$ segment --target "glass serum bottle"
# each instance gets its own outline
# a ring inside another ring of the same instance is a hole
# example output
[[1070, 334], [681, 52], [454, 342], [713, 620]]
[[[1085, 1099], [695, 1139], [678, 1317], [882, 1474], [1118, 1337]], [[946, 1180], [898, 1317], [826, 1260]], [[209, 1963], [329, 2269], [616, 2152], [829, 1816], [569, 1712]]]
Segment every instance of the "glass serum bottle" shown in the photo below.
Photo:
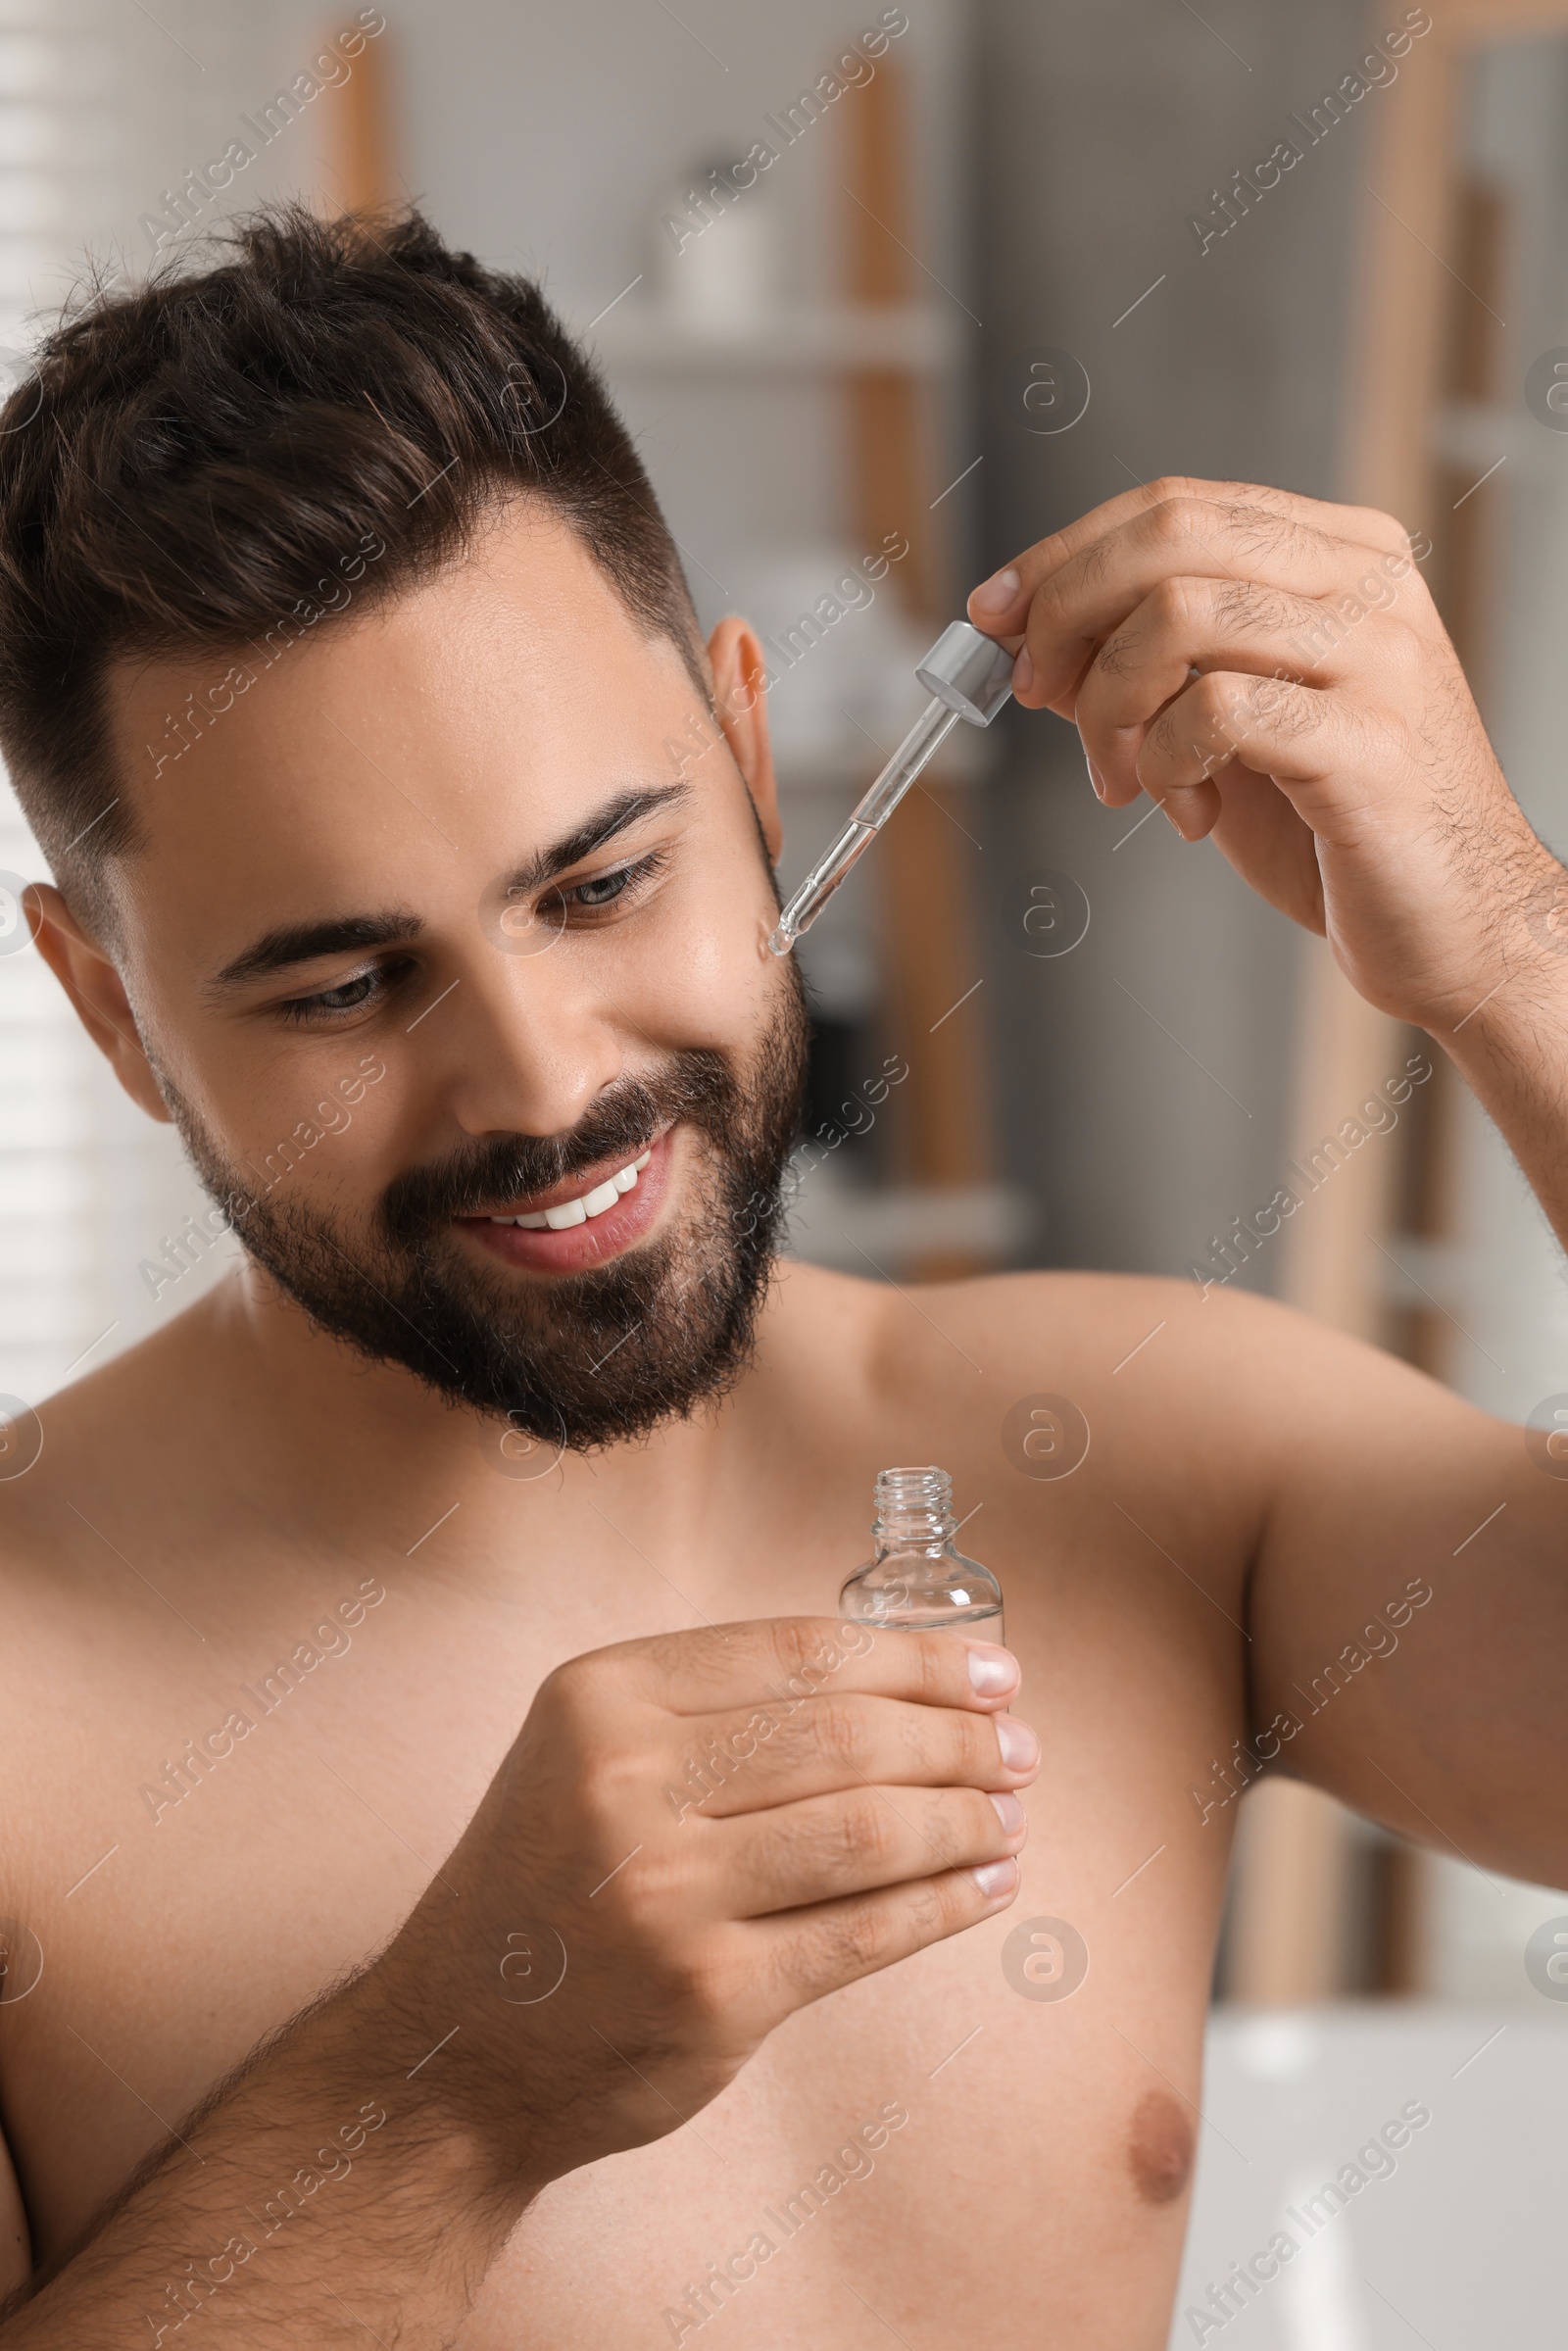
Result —
[[1004, 1640], [1002, 1588], [988, 1569], [956, 1549], [951, 1477], [938, 1467], [887, 1468], [878, 1474], [874, 1491], [873, 1555], [847, 1579], [840, 1595], [840, 1618], [889, 1629], [958, 1630], [1000, 1642]]

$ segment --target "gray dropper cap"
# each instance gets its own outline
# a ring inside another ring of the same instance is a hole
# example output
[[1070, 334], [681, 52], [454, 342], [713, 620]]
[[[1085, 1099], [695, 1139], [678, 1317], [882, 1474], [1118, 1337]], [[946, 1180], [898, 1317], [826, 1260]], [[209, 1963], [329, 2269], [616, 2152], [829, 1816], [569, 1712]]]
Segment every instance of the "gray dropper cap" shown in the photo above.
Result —
[[987, 726], [1010, 698], [1014, 657], [994, 638], [985, 635], [963, 619], [950, 624], [914, 671], [917, 679], [929, 692], [970, 724]]

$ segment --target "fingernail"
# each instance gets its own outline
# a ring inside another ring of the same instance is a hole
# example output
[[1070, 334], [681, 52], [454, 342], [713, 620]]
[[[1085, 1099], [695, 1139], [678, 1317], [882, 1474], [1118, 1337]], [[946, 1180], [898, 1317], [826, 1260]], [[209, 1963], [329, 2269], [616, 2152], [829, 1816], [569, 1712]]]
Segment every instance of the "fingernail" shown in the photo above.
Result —
[[968, 601], [970, 610], [988, 614], [999, 614], [1008, 609], [1021, 592], [1021, 576], [1015, 567], [1007, 566], [983, 582], [972, 592]]
[[1005, 1859], [975, 1868], [971, 1874], [976, 1886], [983, 1895], [990, 1899], [1014, 1889], [1018, 1881], [1018, 1866], [1015, 1860]]
[[1030, 1769], [1040, 1758], [1040, 1744], [1037, 1736], [1026, 1724], [1009, 1716], [1001, 1716], [996, 1719], [996, 1730], [1003, 1762], [1008, 1770]]
[[1103, 801], [1104, 797], [1104, 784], [1086, 752], [1086, 764], [1092, 785], [1097, 797]]
[[997, 1644], [972, 1642], [968, 1644], [968, 1670], [971, 1686], [977, 1694], [992, 1696], [1012, 1690], [1019, 1682], [1019, 1668], [1012, 1654]]
[[1032, 686], [1034, 675], [1032, 662], [1027, 646], [1021, 648], [1015, 660], [1012, 674], [1012, 692], [1016, 696], [1026, 691]]
[[1008, 1836], [1015, 1834], [1023, 1825], [1025, 1816], [1022, 1804], [1017, 1796], [1009, 1792], [992, 1792], [989, 1799], [996, 1811], [1004, 1831]]

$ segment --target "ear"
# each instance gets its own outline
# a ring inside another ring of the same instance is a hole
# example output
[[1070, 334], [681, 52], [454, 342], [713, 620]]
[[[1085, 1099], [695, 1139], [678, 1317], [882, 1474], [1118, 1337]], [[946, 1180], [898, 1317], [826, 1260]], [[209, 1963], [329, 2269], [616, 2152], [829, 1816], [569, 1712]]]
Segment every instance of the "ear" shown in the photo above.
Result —
[[713, 673], [717, 716], [727, 744], [737, 763], [757, 812], [770, 859], [777, 865], [783, 838], [778, 807], [777, 788], [765, 706], [768, 682], [766, 661], [755, 632], [744, 620], [731, 616], [720, 620], [709, 640], [708, 651]]
[[50, 884], [29, 884], [24, 903], [35, 945], [66, 992], [89, 1036], [109, 1060], [125, 1092], [149, 1116], [170, 1124], [170, 1114], [139, 1038], [135, 1018], [117, 968], [76, 920], [60, 892]]

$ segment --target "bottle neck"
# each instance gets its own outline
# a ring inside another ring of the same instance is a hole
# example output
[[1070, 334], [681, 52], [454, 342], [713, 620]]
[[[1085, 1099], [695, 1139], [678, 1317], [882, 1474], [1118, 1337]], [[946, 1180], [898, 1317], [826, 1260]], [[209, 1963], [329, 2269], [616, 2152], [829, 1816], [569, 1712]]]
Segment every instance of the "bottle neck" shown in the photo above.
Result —
[[878, 1559], [908, 1549], [938, 1551], [950, 1544], [956, 1531], [951, 1505], [951, 1480], [946, 1473], [935, 1468], [885, 1470], [877, 1479], [872, 1534]]
[[953, 1520], [930, 1516], [918, 1519], [912, 1517], [889, 1526], [877, 1521], [873, 1531], [876, 1557], [879, 1561], [913, 1550], [936, 1552], [950, 1547], [956, 1530]]

